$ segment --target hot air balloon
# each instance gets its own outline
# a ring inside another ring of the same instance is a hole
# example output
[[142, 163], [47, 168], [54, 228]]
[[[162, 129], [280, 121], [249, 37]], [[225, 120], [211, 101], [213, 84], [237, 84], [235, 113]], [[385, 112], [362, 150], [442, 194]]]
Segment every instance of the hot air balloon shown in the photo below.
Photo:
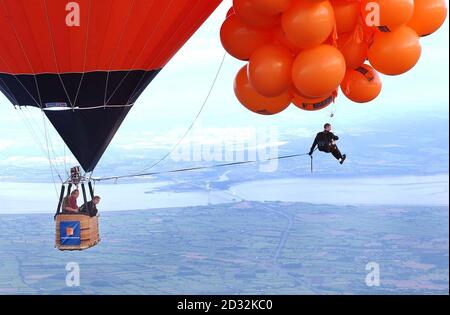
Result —
[[79, 0], [70, 2], [66, 0], [3, 0], [0, 9], [0, 89], [13, 104], [19, 106], [33, 106], [43, 111], [86, 172], [93, 171], [123, 121], [141, 94], [162, 69], [219, 5], [222, 0], [180, 0], [166, 1], [134, 0]]
[[[93, 171], [125, 118], [145, 89], [177, 52], [197, 30], [217, 7], [222, 0], [173, 0], [169, 1], [149, 0], [79, 0], [75, 1], [59, 0], [3, 0], [0, 7], [0, 91], [16, 106], [31, 106], [43, 111], [87, 174]], [[83, 250], [96, 245], [99, 241], [97, 217], [61, 213], [66, 187], [62, 185], [56, 216], [56, 247], [61, 250]], [[81, 184], [84, 205], [88, 205], [85, 185], [88, 181], [90, 195], [95, 200], [91, 182], [82, 176], [79, 168], [74, 168], [68, 181], [66, 199], [70, 195], [72, 187]]]

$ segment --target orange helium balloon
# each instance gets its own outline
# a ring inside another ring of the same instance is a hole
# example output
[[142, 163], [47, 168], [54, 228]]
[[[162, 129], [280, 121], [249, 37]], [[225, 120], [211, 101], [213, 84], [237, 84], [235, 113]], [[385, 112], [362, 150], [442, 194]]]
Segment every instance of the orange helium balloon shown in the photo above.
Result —
[[281, 112], [286, 109], [291, 104], [292, 97], [290, 93], [286, 92], [276, 97], [266, 97], [256, 92], [253, 88], [248, 78], [248, 67], [244, 66], [238, 73], [234, 83], [234, 90], [237, 97], [241, 104], [251, 111], [263, 115], [273, 115]]
[[335, 24], [335, 21], [333, 9], [329, 1], [296, 0], [282, 15], [281, 24], [288, 40], [297, 46], [303, 48], [308, 48], [316, 46], [324, 42], [332, 32]]
[[413, 16], [414, 10], [414, 0], [362, 0], [361, 2], [363, 18], [366, 24], [373, 27], [379, 27], [386, 31], [391, 31], [409, 22]]
[[292, 74], [293, 81], [296, 88], [301, 94], [313, 98], [315, 98], [329, 95], [333, 91], [337, 89], [341, 83], [345, 75], [346, 69], [345, 59], [341, 52], [335, 47], [328, 45], [321, 45], [301, 51], [294, 62]]
[[290, 6], [291, 2], [291, 0], [250, 0], [255, 10], [262, 14], [269, 15], [276, 15], [281, 13], [286, 10]]
[[255, 8], [251, 0], [233, 0], [233, 7], [236, 14], [241, 18], [243, 22], [254, 28], [262, 28], [266, 29], [275, 27], [281, 21], [279, 16], [266, 15], [262, 14], [255, 10]]
[[226, 16], [226, 18], [230, 17], [230, 16], [235, 14], [234, 8], [232, 7], [227, 11]]
[[220, 33], [222, 45], [229, 54], [238, 59], [246, 61], [257, 48], [272, 41], [272, 34], [270, 31], [254, 29], [245, 24], [234, 14], [226, 19], [222, 26]]
[[254, 89], [261, 94], [268, 97], [275, 97], [287, 91], [292, 84], [292, 66], [294, 58], [292, 53], [289, 49], [276, 45], [271, 45], [266, 45], [259, 48], [253, 53], [250, 59], [248, 70], [249, 79]]
[[382, 32], [376, 33], [373, 43], [369, 49], [368, 54], [368, 58], [372, 66], [378, 71], [387, 75], [400, 75], [410, 70], [416, 65], [420, 58], [422, 50], [417, 33], [409, 27], [403, 26], [391, 32]]
[[445, 0], [415, 0], [414, 14], [411, 20], [409, 21], [408, 26], [415, 30], [420, 36], [426, 36], [431, 34], [438, 30], [442, 25], [444, 23], [447, 16], [447, 6]]
[[340, 0], [330, 0], [333, 7], [336, 21], [337, 33], [345, 33], [350, 32], [354, 30], [357, 24], [360, 17], [360, 3], [356, 1]]
[[334, 102], [335, 96], [334, 94], [330, 94], [329, 96], [314, 98], [307, 97], [298, 93], [294, 92], [293, 95], [292, 103], [299, 108], [306, 111], [318, 111], [326, 108], [332, 104]]
[[364, 33], [360, 38], [356, 32], [349, 32], [351, 33], [340, 34], [337, 42], [338, 48], [342, 53], [345, 59], [346, 63], [346, 67], [350, 69], [355, 69], [362, 65], [367, 59], [368, 51], [368, 44], [366, 40], [364, 40]]
[[371, 66], [367, 65], [363, 65], [355, 70], [351, 69], [347, 70], [346, 75], [341, 85], [341, 89], [346, 97], [352, 101], [358, 103], [366, 103], [371, 101], [378, 97], [382, 89], [382, 83], [379, 75]]
[[297, 54], [303, 49], [299, 47], [294, 44], [287, 39], [285, 34], [281, 27], [277, 27], [273, 32], [273, 41], [275, 44], [283, 46], [289, 49], [292, 53]]

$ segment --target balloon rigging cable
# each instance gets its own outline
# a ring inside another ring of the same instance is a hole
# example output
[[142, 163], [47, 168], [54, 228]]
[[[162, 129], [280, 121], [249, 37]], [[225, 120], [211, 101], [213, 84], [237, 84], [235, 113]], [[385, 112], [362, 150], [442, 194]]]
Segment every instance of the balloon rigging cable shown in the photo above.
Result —
[[206, 107], [218, 80], [219, 76], [224, 65], [226, 59], [227, 53], [225, 52], [223, 56], [220, 64], [213, 81], [206, 97], [201, 107], [195, 117], [186, 131], [175, 144], [172, 149], [156, 162], [149, 167], [143, 169], [139, 173], [145, 172], [152, 169], [160, 164], [168, 158], [176, 149], [186, 138], [190, 133], [194, 127], [196, 123]]
[[[236, 162], [206, 166], [186, 168], [157, 172], [144, 173], [132, 175], [118, 176], [114, 177], [96, 178], [92, 178], [92, 181], [96, 182], [107, 181], [116, 181], [120, 179], [134, 178], [150, 176], [169, 174], [197, 171], [236, 166], [259, 163], [264, 162], [278, 160], [283, 160], [307, 156], [310, 154], [306, 153], [304, 154], [296, 154], [292, 155], [280, 156], [263, 160], [257, 161], [258, 160]], [[313, 173], [313, 158], [311, 155], [311, 173]]]

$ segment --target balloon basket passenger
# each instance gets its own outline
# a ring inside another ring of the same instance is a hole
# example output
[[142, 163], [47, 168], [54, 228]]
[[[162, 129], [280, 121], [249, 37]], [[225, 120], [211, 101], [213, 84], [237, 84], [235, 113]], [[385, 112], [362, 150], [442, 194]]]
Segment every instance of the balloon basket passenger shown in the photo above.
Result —
[[[79, 168], [73, 168], [71, 172], [71, 177], [66, 183], [62, 185], [60, 199], [55, 217], [56, 227], [56, 236], [55, 247], [60, 250], [65, 251], [85, 250], [95, 246], [100, 242], [99, 231], [99, 218], [97, 206], [101, 200], [100, 196], [94, 195], [94, 190], [90, 181], [88, 183], [91, 200], [87, 202], [87, 197], [84, 176], [80, 176], [79, 172]], [[80, 190], [77, 188], [71, 191], [73, 185], [77, 186], [81, 184], [81, 191], [84, 201], [82, 207], [78, 206], [78, 199], [80, 196]], [[67, 183], [67, 193], [65, 197], [66, 188]]]

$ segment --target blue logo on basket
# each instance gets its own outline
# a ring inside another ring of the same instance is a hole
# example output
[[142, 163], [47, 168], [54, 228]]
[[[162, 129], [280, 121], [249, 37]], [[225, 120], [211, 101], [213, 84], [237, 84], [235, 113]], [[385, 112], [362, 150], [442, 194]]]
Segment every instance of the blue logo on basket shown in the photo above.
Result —
[[61, 245], [66, 246], [77, 246], [81, 245], [81, 233], [80, 222], [78, 221], [62, 221], [64, 222], [60, 222], [60, 241]]

